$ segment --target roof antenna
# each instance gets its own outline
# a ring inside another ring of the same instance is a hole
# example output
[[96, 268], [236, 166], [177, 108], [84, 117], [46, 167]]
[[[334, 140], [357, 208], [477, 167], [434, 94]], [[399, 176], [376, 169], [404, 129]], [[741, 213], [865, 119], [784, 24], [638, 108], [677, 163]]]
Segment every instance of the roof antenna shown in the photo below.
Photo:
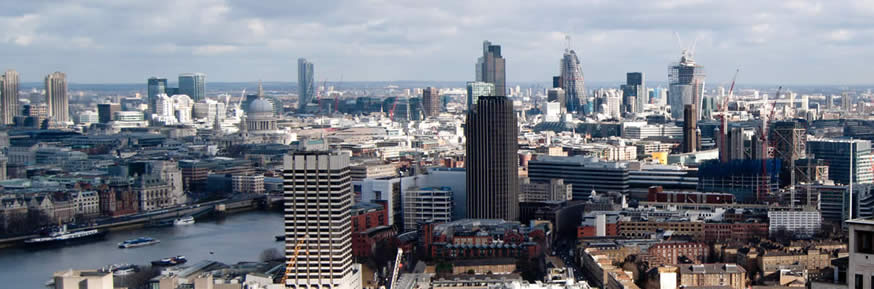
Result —
[[571, 49], [571, 36], [569, 34], [565, 34], [566, 46], [566, 51], [570, 51]]

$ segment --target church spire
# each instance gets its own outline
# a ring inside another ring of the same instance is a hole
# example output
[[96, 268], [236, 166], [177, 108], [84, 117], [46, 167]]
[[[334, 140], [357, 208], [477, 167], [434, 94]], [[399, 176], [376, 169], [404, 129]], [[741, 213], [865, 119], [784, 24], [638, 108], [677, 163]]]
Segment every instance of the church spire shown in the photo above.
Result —
[[258, 91], [257, 93], [258, 97], [263, 97], [263, 89], [262, 82], [263, 81], [259, 80], [258, 87]]

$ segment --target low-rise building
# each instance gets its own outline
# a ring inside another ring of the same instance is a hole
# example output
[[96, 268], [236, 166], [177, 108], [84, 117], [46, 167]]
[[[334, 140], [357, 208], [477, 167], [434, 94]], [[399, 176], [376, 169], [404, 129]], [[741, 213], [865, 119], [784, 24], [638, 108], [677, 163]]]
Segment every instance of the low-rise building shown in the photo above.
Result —
[[103, 272], [96, 270], [78, 270], [68, 269], [70, 270], [60, 271], [53, 274], [54, 289], [113, 289], [113, 274], [110, 272]]
[[[727, 286], [733, 289], [744, 289], [747, 285], [746, 270], [736, 264], [693, 264], [691, 265], [683, 265], [679, 266], [678, 275], [678, 285], [682, 287], [719, 286]], [[672, 288], [661, 288], [664, 289], [674, 289]]]

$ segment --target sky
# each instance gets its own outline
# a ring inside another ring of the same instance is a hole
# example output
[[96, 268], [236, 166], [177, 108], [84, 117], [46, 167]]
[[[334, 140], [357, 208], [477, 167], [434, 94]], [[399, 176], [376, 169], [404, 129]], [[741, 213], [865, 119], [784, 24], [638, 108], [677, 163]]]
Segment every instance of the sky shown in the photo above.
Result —
[[143, 83], [150, 75], [175, 79], [180, 72], [206, 72], [208, 82], [297, 81], [296, 58], [304, 57], [315, 63], [316, 81], [399, 81], [404, 80], [465, 81], [474, 79], [474, 64], [485, 39], [500, 45], [507, 64], [507, 82], [549, 82], [559, 69], [559, 60], [568, 43], [579, 54], [587, 81], [623, 81], [625, 72], [642, 70], [650, 81], [665, 81], [669, 64], [678, 60], [682, 49], [694, 46], [695, 60], [706, 69], [708, 85], [727, 85], [739, 67], [738, 83], [763, 84], [872, 84], [874, 55], [874, 0], [810, 1], [710, 0], [505, 0], [501, 1], [455, 0], [428, 1], [412, 0], [148, 0], [32, 0], [26, 1], [0, 0], [0, 69], [17, 69], [23, 82], [38, 81], [53, 70], [66, 72], [71, 83]]

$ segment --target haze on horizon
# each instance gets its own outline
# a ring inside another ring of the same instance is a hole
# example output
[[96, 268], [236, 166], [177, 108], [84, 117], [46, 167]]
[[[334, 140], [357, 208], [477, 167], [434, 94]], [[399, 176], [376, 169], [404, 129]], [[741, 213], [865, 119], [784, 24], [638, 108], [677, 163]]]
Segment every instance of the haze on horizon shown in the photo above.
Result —
[[297, 81], [296, 58], [304, 57], [315, 63], [317, 81], [390, 81], [395, 80], [450, 81], [472, 80], [475, 62], [484, 39], [500, 45], [507, 60], [507, 81], [547, 82], [558, 73], [559, 59], [566, 44], [565, 34], [572, 35], [571, 46], [579, 53], [587, 81], [621, 81], [627, 71], [643, 71], [651, 81], [665, 81], [669, 64], [679, 59], [681, 48], [673, 34], [678, 32], [685, 47], [696, 38], [695, 59], [705, 68], [709, 85], [728, 83], [736, 67], [741, 67], [739, 82], [794, 84], [868, 84], [874, 33], [874, 1], [855, 0], [841, 1], [726, 1], [692, 0], [657, 1], [641, 0], [619, 1], [590, 0], [576, 1], [484, 1], [450, 0], [424, 4], [414, 1], [242, 1], [238, 0], [140, 1], [83, 0], [65, 1], [5, 1], [0, 2], [0, 53], [6, 56], [0, 69], [18, 69], [22, 82], [36, 82], [52, 71], [64, 71], [73, 83], [144, 83], [148, 76], [162, 76], [172, 79], [182, 72], [206, 72], [208, 82], [269, 81]]

